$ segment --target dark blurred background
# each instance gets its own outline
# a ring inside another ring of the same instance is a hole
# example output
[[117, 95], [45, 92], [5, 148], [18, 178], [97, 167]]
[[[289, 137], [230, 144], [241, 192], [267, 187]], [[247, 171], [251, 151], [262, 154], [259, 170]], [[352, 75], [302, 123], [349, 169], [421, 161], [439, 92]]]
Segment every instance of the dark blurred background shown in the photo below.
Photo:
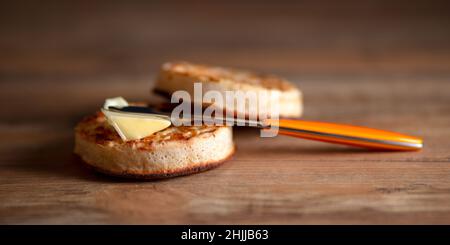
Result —
[[[345, 102], [349, 97], [346, 91], [352, 90], [351, 95], [367, 101], [360, 109], [373, 107], [374, 113], [378, 112], [375, 103], [383, 103], [377, 96], [368, 94], [374, 84], [384, 84], [394, 88], [381, 91], [383, 93], [407, 89], [411, 86], [425, 86], [410, 96], [419, 100], [422, 92], [445, 97], [444, 91], [426, 85], [430, 76], [437, 87], [450, 81], [450, 1], [367, 1], [350, 0], [344, 1], [2, 1], [0, 19], [0, 103], [11, 105], [1, 109], [1, 118], [12, 122], [26, 114], [11, 117], [7, 114], [18, 108], [40, 111], [33, 118], [44, 120], [59, 116], [73, 120], [96, 107], [108, 96], [122, 95], [132, 99], [147, 99], [152, 81], [161, 63], [170, 60], [182, 60], [245, 68], [282, 75], [296, 82], [305, 92], [306, 116], [328, 118], [313, 108], [316, 102], [336, 98], [329, 106]], [[340, 89], [328, 90], [331, 83], [341, 83]], [[332, 114], [329, 119], [339, 119], [339, 114]]]

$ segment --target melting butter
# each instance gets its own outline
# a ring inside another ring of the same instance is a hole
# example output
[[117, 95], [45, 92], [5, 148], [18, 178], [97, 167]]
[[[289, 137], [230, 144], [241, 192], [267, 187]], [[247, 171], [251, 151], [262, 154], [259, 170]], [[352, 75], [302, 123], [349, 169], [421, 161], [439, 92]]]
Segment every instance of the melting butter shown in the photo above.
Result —
[[124, 141], [135, 140], [143, 138], [149, 136], [170, 126], [171, 122], [169, 117], [157, 115], [120, 112], [113, 111], [102, 109], [102, 113], [103, 112], [107, 118], [109, 123], [113, 126], [120, 136]]

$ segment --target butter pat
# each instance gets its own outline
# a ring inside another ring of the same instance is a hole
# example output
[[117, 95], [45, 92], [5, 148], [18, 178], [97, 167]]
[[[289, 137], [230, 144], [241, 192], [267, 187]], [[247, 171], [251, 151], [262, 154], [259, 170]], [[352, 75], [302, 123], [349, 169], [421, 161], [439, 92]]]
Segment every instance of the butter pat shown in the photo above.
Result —
[[113, 97], [115, 98], [110, 98], [106, 99], [103, 108], [105, 109], [109, 109], [110, 106], [115, 107], [120, 107], [118, 108], [124, 107], [129, 105], [127, 101], [122, 97]]
[[171, 124], [170, 118], [165, 116], [159, 115], [132, 113], [121, 112], [111, 111], [106, 109], [102, 109], [102, 111], [105, 115], [110, 123], [124, 141], [137, 140], [149, 136], [170, 126]]

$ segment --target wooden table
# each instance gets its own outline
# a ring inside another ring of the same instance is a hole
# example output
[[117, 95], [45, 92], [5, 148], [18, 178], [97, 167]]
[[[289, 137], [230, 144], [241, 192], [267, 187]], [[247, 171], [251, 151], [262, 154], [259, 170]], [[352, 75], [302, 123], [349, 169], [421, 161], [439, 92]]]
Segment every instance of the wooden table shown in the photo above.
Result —
[[[348, 1], [337, 6], [327, 3], [294, 3], [290, 5], [221, 3], [172, 4], [156, 3], [103, 4], [86, 3], [77, 5], [30, 3], [3, 6], [0, 24], [0, 160], [0, 224], [111, 224], [115, 223], [176, 224], [255, 223], [292, 224], [450, 224], [450, 36], [448, 6], [445, 2], [421, 3], [400, 2], [396, 4], [354, 1]], [[118, 95], [134, 100], [153, 100], [148, 93], [160, 63], [175, 59], [241, 67], [283, 75], [298, 84], [305, 96], [305, 119], [358, 124], [423, 136], [426, 148], [418, 152], [376, 152], [280, 136], [272, 139], [260, 139], [257, 131], [235, 128], [235, 139], [238, 149], [234, 158], [219, 168], [196, 175], [152, 182], [129, 181], [107, 177], [83, 168], [73, 154], [73, 127], [79, 119], [99, 108], [105, 98]]]

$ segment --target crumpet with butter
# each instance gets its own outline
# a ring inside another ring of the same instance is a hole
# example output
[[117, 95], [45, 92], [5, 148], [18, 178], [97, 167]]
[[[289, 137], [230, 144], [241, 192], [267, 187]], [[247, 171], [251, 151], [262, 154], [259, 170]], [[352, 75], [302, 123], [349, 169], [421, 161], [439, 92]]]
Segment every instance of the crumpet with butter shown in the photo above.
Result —
[[146, 179], [158, 179], [191, 174], [217, 167], [233, 155], [235, 148], [233, 141], [232, 128], [225, 126], [182, 126], [178, 127], [170, 126], [143, 138], [124, 141], [101, 111], [85, 118], [75, 127], [75, 153], [89, 166], [100, 172], [115, 176]]

